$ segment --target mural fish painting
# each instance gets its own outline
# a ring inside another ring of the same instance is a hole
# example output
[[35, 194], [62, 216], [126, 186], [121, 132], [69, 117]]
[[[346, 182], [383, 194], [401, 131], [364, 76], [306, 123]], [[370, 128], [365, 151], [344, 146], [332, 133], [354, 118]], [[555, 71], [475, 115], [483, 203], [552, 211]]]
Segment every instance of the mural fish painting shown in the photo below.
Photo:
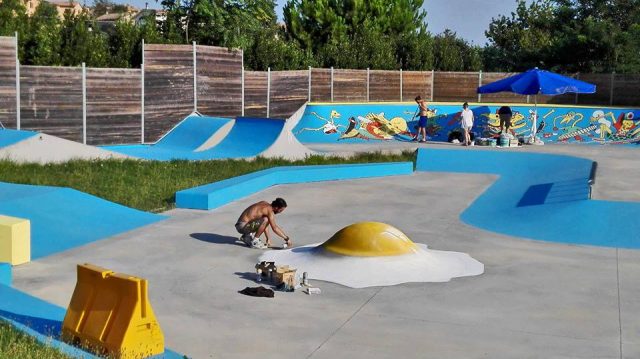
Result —
[[375, 113], [370, 113], [365, 116], [350, 117], [348, 126], [344, 133], [338, 139], [359, 138], [369, 140], [389, 140], [393, 139], [398, 135], [412, 135], [408, 130], [407, 121], [400, 117], [395, 117], [390, 120], [386, 119], [384, 113], [374, 114]]
[[[598, 107], [538, 106], [536, 113], [531, 106], [524, 104], [511, 104], [513, 112], [511, 132], [518, 137], [525, 136], [532, 131], [534, 116], [536, 116], [537, 132], [547, 142], [570, 142], [608, 144], [640, 143], [640, 110]], [[310, 104], [292, 131], [302, 143], [323, 143], [339, 141], [407, 141], [411, 135], [417, 122], [413, 116], [412, 104], [398, 104], [369, 103], [365, 104]], [[450, 133], [460, 128], [459, 120], [460, 106], [456, 104], [432, 104], [427, 114], [427, 134], [431, 141], [447, 141]], [[472, 131], [479, 137], [493, 137], [499, 133], [499, 118], [494, 113], [498, 105], [475, 104], [470, 106], [476, 118]]]

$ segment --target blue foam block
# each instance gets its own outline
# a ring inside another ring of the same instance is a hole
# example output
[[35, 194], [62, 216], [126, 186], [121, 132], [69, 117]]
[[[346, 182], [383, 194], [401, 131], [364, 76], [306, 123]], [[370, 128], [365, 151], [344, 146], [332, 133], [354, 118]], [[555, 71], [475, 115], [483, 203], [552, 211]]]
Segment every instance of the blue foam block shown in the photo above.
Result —
[[365, 164], [302, 166], [289, 166], [277, 167], [217, 182], [180, 191], [176, 193], [176, 207], [181, 208], [186, 208], [210, 210], [278, 184], [288, 184], [323, 181], [339, 180], [411, 174], [413, 170], [413, 163], [405, 162], [401, 163], [387, 163]]

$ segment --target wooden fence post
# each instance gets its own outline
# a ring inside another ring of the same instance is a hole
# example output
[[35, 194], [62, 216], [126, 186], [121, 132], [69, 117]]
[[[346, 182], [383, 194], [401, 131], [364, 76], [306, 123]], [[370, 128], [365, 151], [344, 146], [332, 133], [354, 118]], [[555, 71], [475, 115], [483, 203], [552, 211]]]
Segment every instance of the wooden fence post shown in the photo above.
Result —
[[17, 130], [21, 130], [21, 114], [20, 91], [21, 93], [20, 84], [20, 65], [18, 53], [19, 53], [18, 40], [18, 33], [16, 30], [14, 40], [15, 38], [15, 58], [16, 80], [15, 78], [16, 84], [16, 126]]
[[193, 50], [193, 111], [196, 112], [197, 110], [197, 68], [196, 51], [197, 53], [196, 46], [196, 42], [194, 41], [192, 42]]
[[241, 116], [245, 117], [245, 79], [244, 58], [244, 52], [242, 49], [241, 66]]
[[87, 145], [87, 129], [86, 114], [87, 116], [86, 107], [86, 67], [85, 62], [82, 62], [82, 124], [83, 128], [82, 132], [83, 136], [83, 144]]
[[370, 70], [371, 69], [367, 68], [367, 73], [366, 90], [367, 90], [366, 94], [367, 102], [370, 102]]
[[[577, 105], [579, 101], [578, 98], [578, 94], [576, 91], [575, 95], [575, 99], [574, 101], [576, 102], [573, 102]], [[579, 73], [580, 72], [576, 73], [576, 79], [579, 80]]]
[[335, 101], [334, 100], [334, 69], [332, 65], [331, 70], [331, 83], [330, 81], [331, 89], [331, 102]]
[[435, 72], [432, 68], [431, 75], [431, 88], [430, 101], [433, 102], [434, 98], [434, 86], [435, 76]]
[[312, 77], [312, 69], [310, 65], [308, 68], [308, 102], [311, 102], [311, 95]]
[[271, 117], [270, 116], [270, 97], [271, 77], [271, 70], [269, 66], [268, 68], [267, 75], [267, 118]]
[[145, 130], [145, 72], [144, 55], [145, 43], [143, 38], [142, 40], [142, 51], [141, 74], [141, 144], [144, 144]]
[[[478, 87], [482, 86], [482, 71], [479, 71], [478, 76]], [[478, 92], [477, 97], [478, 104], [482, 102], [482, 94]]]
[[403, 100], [403, 71], [404, 70], [400, 69], [400, 102], [404, 101]]
[[611, 74], [610, 81], [610, 98], [609, 105], [613, 105], [614, 88], [615, 84], [615, 72], [614, 70]]

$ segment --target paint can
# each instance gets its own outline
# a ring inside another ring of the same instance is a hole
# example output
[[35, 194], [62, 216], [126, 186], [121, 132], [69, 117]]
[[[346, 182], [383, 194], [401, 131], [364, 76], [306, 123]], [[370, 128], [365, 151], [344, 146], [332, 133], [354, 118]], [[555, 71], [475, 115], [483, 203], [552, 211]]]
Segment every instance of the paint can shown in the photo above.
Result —
[[257, 269], [256, 274], [256, 280], [257, 282], [261, 282], [262, 280], [262, 271], [261, 269]]
[[499, 141], [499, 145], [503, 147], [508, 147], [509, 145], [510, 139], [509, 135], [503, 133], [503, 134], [500, 135]]

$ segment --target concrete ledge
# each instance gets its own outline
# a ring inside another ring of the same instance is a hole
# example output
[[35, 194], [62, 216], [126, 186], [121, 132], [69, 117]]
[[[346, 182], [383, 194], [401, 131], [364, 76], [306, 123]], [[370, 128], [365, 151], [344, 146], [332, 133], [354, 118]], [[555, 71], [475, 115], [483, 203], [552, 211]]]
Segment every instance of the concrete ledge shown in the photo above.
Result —
[[413, 162], [395, 162], [393, 163], [359, 164], [337, 165], [299, 166], [290, 166], [278, 167], [256, 172], [185, 190], [180, 191], [176, 193], [176, 207], [183, 208], [210, 210], [278, 184], [290, 184], [323, 181], [341, 180], [399, 175], [407, 175], [413, 173]]
[[10, 286], [12, 281], [12, 268], [11, 264], [2, 262], [0, 262], [0, 285], [5, 285]]

